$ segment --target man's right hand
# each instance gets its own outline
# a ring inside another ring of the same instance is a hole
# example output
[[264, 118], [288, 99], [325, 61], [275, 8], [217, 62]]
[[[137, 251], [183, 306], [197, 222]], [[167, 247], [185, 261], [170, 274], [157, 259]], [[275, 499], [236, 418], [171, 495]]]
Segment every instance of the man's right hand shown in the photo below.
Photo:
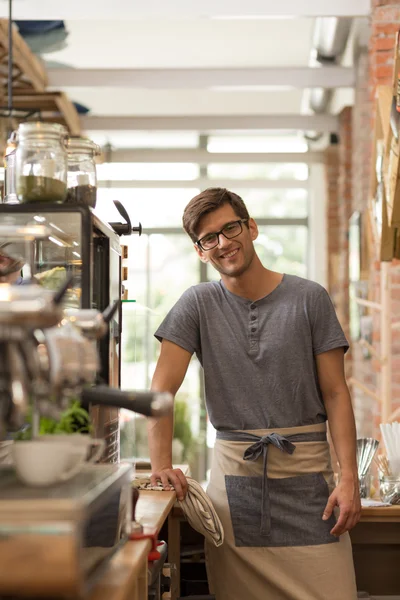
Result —
[[171, 484], [175, 490], [178, 500], [181, 501], [185, 498], [188, 488], [188, 484], [186, 478], [181, 469], [176, 469], [172, 467], [167, 468], [160, 468], [151, 473], [151, 486], [156, 486], [160, 480], [163, 487], [166, 491], [171, 490]]

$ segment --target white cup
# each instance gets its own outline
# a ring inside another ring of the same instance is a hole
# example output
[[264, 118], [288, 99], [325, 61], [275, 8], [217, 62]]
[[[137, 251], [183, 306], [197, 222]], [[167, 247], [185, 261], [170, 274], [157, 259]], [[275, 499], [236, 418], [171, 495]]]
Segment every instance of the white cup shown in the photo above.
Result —
[[[71, 467], [82, 459], [88, 463], [95, 463], [100, 459], [104, 451], [105, 445], [105, 440], [98, 438], [92, 438], [87, 434], [73, 433], [75, 434], [49, 434], [43, 435], [38, 438], [38, 441], [45, 441], [49, 443], [62, 442], [67, 443], [74, 447], [74, 452], [70, 456], [69, 465]], [[91, 446], [95, 448], [94, 452], [88, 457]]]
[[[12, 447], [12, 453], [14, 465], [18, 477], [24, 484], [40, 487], [47, 486], [67, 481], [79, 473], [87, 462], [93, 463], [104, 450], [104, 440], [93, 440], [88, 436], [74, 435], [46, 436], [30, 441], [16, 441]], [[98, 447], [96, 453], [87, 461], [88, 450], [93, 441]]]

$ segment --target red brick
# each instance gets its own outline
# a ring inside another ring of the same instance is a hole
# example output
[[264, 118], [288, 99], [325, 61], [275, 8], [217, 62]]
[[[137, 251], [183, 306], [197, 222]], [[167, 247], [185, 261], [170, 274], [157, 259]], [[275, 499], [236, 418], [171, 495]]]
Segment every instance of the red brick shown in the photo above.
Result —
[[395, 35], [391, 36], [384, 36], [376, 37], [371, 40], [371, 53], [373, 54], [378, 51], [393, 50], [395, 46]]
[[393, 75], [393, 66], [380, 66], [378, 69], [377, 67], [374, 74], [381, 84], [381, 80], [386, 80], [390, 84], [392, 83]]
[[[395, 21], [400, 22], [400, 9], [398, 4], [398, 0], [393, 0], [393, 6], [383, 6], [373, 11], [372, 17], [373, 21], [378, 22], [386, 22]], [[390, 2], [384, 2], [380, 4], [390, 4]]]
[[390, 18], [387, 22], [373, 22], [372, 27], [372, 36], [376, 35], [395, 35], [399, 30], [399, 25]]
[[375, 53], [375, 58], [374, 56], [376, 66], [380, 67], [382, 65], [393, 65], [394, 63], [394, 54], [392, 50], [384, 50]]

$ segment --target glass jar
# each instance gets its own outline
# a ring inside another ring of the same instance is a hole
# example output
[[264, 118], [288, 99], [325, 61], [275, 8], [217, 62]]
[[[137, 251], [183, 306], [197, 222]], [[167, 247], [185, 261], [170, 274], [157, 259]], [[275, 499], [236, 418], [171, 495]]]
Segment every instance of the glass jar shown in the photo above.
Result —
[[68, 165], [68, 189], [66, 202], [76, 204], [85, 205], [94, 208], [96, 204], [97, 192], [97, 181], [95, 157], [100, 154], [100, 148], [91, 139], [80, 137], [70, 137], [67, 143]]
[[380, 492], [380, 497], [382, 501], [394, 505], [400, 505], [400, 478], [393, 476], [385, 476], [380, 474], [379, 478]]
[[18, 132], [18, 147], [16, 153], [16, 185], [18, 199], [23, 203], [46, 202], [63, 202], [67, 192], [67, 156], [66, 149], [67, 129], [59, 124], [39, 122], [27, 122], [19, 125]]
[[4, 158], [4, 202], [12, 204], [18, 203], [18, 200], [16, 192], [16, 151], [18, 143], [17, 140], [17, 131], [13, 131], [7, 141]]

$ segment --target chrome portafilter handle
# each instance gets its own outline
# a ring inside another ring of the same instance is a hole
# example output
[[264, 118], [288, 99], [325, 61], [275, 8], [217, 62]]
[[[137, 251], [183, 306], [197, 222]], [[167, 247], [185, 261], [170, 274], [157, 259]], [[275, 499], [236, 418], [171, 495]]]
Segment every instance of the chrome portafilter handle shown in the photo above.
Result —
[[125, 391], [105, 386], [95, 386], [95, 387], [84, 389], [81, 396], [83, 402], [95, 405], [109, 406], [126, 409], [150, 417], [158, 417], [171, 414], [173, 409], [173, 397], [170, 393], [166, 392], [129, 391]]

